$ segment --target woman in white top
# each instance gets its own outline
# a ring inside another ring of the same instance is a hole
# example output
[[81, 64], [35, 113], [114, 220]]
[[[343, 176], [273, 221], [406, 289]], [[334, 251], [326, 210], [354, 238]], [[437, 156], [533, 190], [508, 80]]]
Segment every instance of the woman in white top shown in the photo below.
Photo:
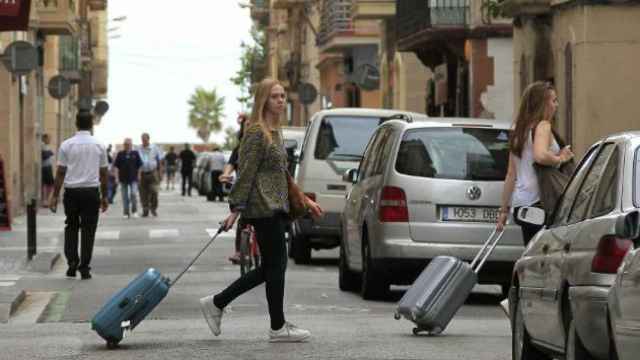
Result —
[[510, 209], [513, 208], [513, 217], [522, 230], [523, 239], [526, 246], [531, 239], [539, 230], [540, 226], [523, 223], [515, 219], [515, 215], [521, 206], [540, 206], [540, 190], [533, 164], [536, 163], [547, 166], [559, 166], [574, 157], [569, 146], [560, 149], [552, 132], [552, 122], [558, 106], [556, 91], [550, 83], [540, 81], [531, 84], [526, 88], [522, 96], [515, 123], [510, 139], [510, 155], [507, 175], [505, 180], [501, 206], [497, 224], [498, 230], [502, 230], [506, 222]]

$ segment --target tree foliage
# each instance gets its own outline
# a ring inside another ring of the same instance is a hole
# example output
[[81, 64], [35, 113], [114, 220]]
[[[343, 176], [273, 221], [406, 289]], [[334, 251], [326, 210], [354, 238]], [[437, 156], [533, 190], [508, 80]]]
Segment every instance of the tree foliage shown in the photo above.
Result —
[[252, 100], [251, 89], [253, 84], [262, 80], [266, 72], [266, 65], [267, 51], [265, 31], [253, 25], [251, 31], [252, 43], [241, 42], [242, 53], [240, 61], [240, 68], [230, 80], [240, 88], [241, 94], [237, 99], [245, 110], [251, 108], [252, 104]]
[[224, 116], [224, 108], [225, 98], [218, 95], [216, 89], [209, 91], [199, 86], [187, 101], [190, 107], [189, 116], [189, 126], [197, 131], [198, 137], [207, 143], [212, 133], [216, 133], [220, 132], [222, 128], [222, 124], [221, 120]]
[[225, 150], [233, 150], [239, 143], [239, 141], [237, 135], [237, 130], [232, 127], [228, 127], [224, 129], [225, 135], [225, 141], [222, 147]]

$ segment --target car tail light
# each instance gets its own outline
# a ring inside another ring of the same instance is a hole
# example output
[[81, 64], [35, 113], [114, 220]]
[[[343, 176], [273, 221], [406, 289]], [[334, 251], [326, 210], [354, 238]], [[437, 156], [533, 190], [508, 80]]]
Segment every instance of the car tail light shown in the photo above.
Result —
[[382, 222], [409, 222], [409, 217], [406, 198], [404, 191], [400, 188], [387, 186], [382, 189], [382, 191], [379, 208], [379, 220]]
[[614, 236], [604, 236], [600, 241], [595, 255], [592, 261], [592, 272], [603, 273], [608, 273], [612, 274], [616, 273], [626, 254], [632, 248], [633, 244], [632, 240], [619, 238]]
[[303, 194], [311, 200], [315, 202], [316, 202], [316, 194], [314, 193], [305, 193]]

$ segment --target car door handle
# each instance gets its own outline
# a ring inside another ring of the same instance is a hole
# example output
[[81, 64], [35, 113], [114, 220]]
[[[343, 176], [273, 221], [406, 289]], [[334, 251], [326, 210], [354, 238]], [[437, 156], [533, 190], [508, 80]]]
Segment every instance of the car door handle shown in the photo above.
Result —
[[545, 254], [547, 254], [549, 250], [549, 246], [550, 245], [546, 244], [544, 246], [543, 244], [542, 251]]
[[564, 252], [568, 252], [567, 253], [570, 251], [571, 247], [571, 245], [569, 244], [565, 244], [563, 248]]

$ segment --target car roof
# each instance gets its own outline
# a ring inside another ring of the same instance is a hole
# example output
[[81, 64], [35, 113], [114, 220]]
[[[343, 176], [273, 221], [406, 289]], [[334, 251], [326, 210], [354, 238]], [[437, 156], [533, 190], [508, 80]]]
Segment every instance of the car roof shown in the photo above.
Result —
[[390, 109], [359, 108], [336, 108], [332, 109], [322, 110], [317, 112], [315, 116], [372, 116], [389, 117], [395, 115], [401, 114], [410, 116], [414, 121], [419, 121], [426, 120], [428, 117], [424, 114], [409, 111]]
[[492, 119], [466, 118], [440, 117], [430, 117], [425, 119], [419, 119], [413, 122], [407, 122], [399, 120], [392, 120], [388, 122], [400, 127], [407, 129], [438, 127], [474, 127], [510, 130], [513, 124], [509, 121]]
[[604, 137], [599, 140], [600, 141], [608, 140], [609, 141], [620, 141], [618, 140], [626, 141], [640, 138], [640, 131], [626, 131], [624, 132], [620, 132], [611, 134]]

